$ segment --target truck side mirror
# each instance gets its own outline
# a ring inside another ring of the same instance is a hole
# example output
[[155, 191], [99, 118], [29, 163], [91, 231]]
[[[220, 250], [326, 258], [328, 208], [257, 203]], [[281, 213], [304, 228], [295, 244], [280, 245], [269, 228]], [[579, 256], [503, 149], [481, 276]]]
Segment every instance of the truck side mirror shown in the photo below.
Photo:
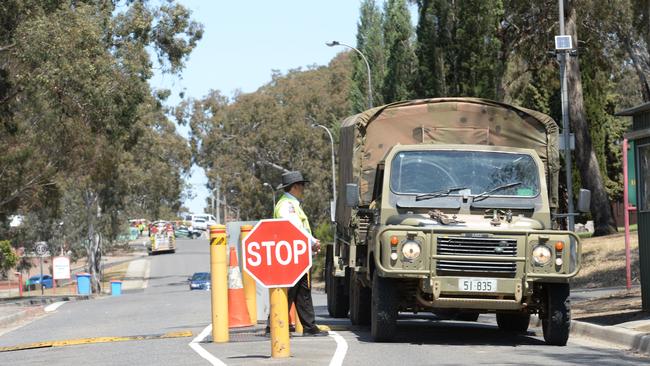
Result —
[[590, 212], [591, 191], [586, 189], [581, 188], [579, 192], [579, 197], [577, 206], [579, 212], [585, 213]]
[[357, 184], [353, 183], [347, 183], [346, 186], [346, 206], [352, 208], [357, 208], [359, 204], [359, 188]]

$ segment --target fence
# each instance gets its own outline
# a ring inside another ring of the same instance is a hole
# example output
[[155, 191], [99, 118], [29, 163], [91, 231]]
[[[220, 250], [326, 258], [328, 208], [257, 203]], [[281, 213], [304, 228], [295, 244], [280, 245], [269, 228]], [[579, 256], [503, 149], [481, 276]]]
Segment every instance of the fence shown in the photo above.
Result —
[[41, 284], [36, 284], [26, 285], [24, 280], [22, 284], [22, 292], [17, 280], [0, 280], [0, 298], [5, 299], [9, 298], [32, 297], [48, 296], [67, 295], [77, 295], [76, 281], [72, 280], [57, 280], [57, 286], [55, 287], [41, 289]]

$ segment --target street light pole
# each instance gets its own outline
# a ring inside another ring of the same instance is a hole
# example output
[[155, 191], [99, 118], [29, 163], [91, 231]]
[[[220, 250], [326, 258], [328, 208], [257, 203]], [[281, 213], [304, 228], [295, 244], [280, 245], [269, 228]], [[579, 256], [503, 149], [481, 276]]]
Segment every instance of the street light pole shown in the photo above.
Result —
[[327, 133], [329, 137], [331, 145], [331, 159], [332, 181], [332, 186], [333, 202], [330, 208], [331, 212], [331, 221], [334, 222], [335, 220], [335, 216], [334, 214], [336, 206], [337, 199], [336, 190], [336, 184], [335, 165], [334, 142], [333, 137], [329, 129], [325, 126], [318, 124], [314, 123], [311, 127], [319, 127], [324, 129]]
[[336, 41], [330, 42], [325, 44], [330, 47], [337, 46], [343, 46], [351, 49], [358, 53], [362, 58], [365, 63], [367, 71], [368, 93], [368, 107], [369, 109], [373, 107], [373, 95], [372, 91], [371, 72], [369, 63], [366, 57], [361, 51], [356, 48], [344, 43]]

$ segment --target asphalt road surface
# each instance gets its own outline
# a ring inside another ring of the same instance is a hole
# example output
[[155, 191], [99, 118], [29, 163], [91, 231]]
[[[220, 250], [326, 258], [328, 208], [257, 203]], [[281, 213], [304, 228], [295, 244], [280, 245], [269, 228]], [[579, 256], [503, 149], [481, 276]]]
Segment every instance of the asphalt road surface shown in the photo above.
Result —
[[[510, 365], [631, 365], [650, 364], [650, 359], [573, 336], [566, 347], [545, 346], [540, 329], [532, 328], [528, 335], [511, 335], [498, 331], [493, 316], [482, 315], [476, 323], [439, 321], [432, 316], [401, 316], [394, 343], [370, 343], [368, 328], [353, 327], [345, 320], [327, 318], [324, 294], [314, 295], [319, 324], [329, 324], [336, 332], [329, 337], [311, 338], [293, 337], [291, 341], [292, 358], [282, 360], [270, 359], [270, 341], [259, 334], [239, 333], [231, 335], [231, 342], [226, 344], [199, 343], [200, 347], [190, 345], [210, 325], [210, 293], [205, 291], [189, 291], [186, 278], [194, 272], [209, 271], [208, 240], [178, 240], [177, 253], [150, 256], [150, 276], [146, 289], [128, 292], [119, 297], [108, 296], [92, 300], [70, 302], [20, 328], [0, 336], [0, 348], [36, 342], [71, 340], [102, 337], [144, 337], [116, 342], [114, 338], [103, 338], [105, 342], [13, 351], [0, 353], [0, 365], [285, 365], [324, 365], [333, 364], [356, 365], [483, 365], [487, 364]], [[179, 338], [160, 338], [161, 334], [183, 332]]]

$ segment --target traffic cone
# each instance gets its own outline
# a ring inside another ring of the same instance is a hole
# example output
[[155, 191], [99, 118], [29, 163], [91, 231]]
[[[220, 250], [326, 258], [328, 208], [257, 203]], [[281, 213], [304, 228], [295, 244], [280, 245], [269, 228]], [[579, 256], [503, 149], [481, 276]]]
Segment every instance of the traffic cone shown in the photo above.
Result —
[[229, 327], [230, 328], [244, 327], [253, 325], [250, 319], [248, 312], [243, 285], [242, 276], [238, 265], [236, 252], [234, 248], [231, 246], [229, 256], [230, 258], [228, 274], [228, 305]]

